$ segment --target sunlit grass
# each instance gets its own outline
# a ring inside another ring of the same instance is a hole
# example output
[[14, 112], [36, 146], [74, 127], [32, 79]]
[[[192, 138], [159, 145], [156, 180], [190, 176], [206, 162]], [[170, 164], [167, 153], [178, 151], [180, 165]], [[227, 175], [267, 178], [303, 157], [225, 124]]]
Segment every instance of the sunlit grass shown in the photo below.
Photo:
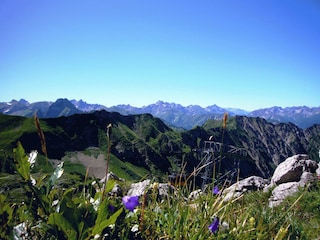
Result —
[[[200, 189], [192, 183], [192, 177], [182, 184], [168, 185], [171, 190], [163, 195], [159, 195], [159, 182], [154, 181], [139, 198], [133, 196], [124, 197], [128, 199], [134, 197], [137, 202], [128, 209], [121, 195], [111, 194], [112, 189], [117, 182], [124, 190], [128, 189], [128, 182], [109, 180], [104, 188], [96, 179], [88, 177], [87, 170], [84, 166], [78, 163], [65, 162], [62, 175], [56, 176], [58, 171], [51, 165], [46, 163], [45, 156], [39, 157], [34, 168], [30, 168], [27, 155], [19, 143], [12, 162], [13, 172], [0, 175], [0, 205], [1, 223], [0, 238], [7, 239], [17, 236], [14, 230], [19, 226], [25, 226], [23, 234], [32, 239], [143, 239], [259, 239], [320, 239], [320, 186], [318, 185], [303, 189], [287, 199], [277, 207], [270, 208], [268, 201], [271, 192], [249, 192], [227, 202], [222, 201], [223, 188], [213, 192], [214, 186], [208, 185], [205, 191], [200, 191], [194, 197], [190, 197], [191, 193]], [[121, 161], [115, 156], [108, 152], [109, 156], [108, 169], [123, 178], [137, 181], [147, 175], [147, 171], [132, 164]], [[28, 120], [23, 127], [30, 127], [33, 122]], [[101, 153], [95, 149], [92, 153], [96, 156]], [[86, 154], [90, 154], [90, 150], [86, 150]], [[152, 144], [157, 144], [156, 138]], [[132, 134], [126, 137], [131, 138]]]

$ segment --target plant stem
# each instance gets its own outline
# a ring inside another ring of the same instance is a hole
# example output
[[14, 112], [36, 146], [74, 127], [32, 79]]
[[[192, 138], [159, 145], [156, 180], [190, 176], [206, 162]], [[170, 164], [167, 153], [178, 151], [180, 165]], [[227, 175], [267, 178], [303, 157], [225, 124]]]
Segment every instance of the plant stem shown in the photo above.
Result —
[[110, 154], [110, 130], [112, 126], [112, 124], [111, 123], [107, 125], [107, 160], [106, 164], [105, 181], [104, 188], [103, 190], [102, 199], [104, 199], [105, 192], [107, 187], [108, 177], [109, 168]]

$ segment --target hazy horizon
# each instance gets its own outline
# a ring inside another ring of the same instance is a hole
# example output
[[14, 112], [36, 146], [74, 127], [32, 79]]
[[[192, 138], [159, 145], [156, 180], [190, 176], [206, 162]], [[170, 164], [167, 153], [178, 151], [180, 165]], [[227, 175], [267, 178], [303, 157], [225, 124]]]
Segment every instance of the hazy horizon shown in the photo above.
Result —
[[43, 100], [32, 102], [27, 99], [22, 98], [18, 99], [12, 99], [8, 101], [2, 101], [8, 103], [12, 101], [17, 101], [24, 100], [31, 104], [39, 102], [50, 102], [54, 103], [55, 102], [59, 99], [66, 99], [69, 101], [82, 101], [88, 104], [97, 104], [109, 108], [116, 106], [124, 105], [128, 105], [132, 107], [140, 108], [144, 107], [161, 102], [171, 104], [175, 104], [180, 105], [184, 107], [193, 106], [199, 106], [203, 108], [209, 107], [215, 105], [221, 108], [228, 109], [235, 109], [250, 112], [261, 109], [265, 109], [269, 108], [278, 107], [285, 109], [285, 108], [296, 107], [301, 107], [316, 108], [320, 107], [320, 106], [309, 106], [305, 105], [295, 106], [281, 106], [277, 105], [271, 106], [264, 108], [260, 108], [249, 110], [243, 108], [239, 108], [230, 106], [221, 106], [217, 104], [214, 103], [210, 105], [203, 106], [198, 104], [194, 104], [184, 105], [180, 103], [174, 102], [168, 102], [163, 100], [159, 100], [155, 102], [150, 103], [146, 105], [137, 106], [129, 103], [121, 103], [113, 105], [108, 106], [97, 102], [89, 102], [84, 99], [70, 99], [62, 97], [60, 97], [55, 100], [51, 101]]

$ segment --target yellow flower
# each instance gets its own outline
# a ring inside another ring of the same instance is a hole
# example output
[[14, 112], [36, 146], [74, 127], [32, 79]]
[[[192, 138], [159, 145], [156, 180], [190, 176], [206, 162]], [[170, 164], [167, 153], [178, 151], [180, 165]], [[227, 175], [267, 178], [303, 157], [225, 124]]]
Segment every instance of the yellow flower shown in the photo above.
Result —
[[250, 226], [253, 227], [255, 226], [255, 218], [254, 217], [250, 217], [249, 222]]

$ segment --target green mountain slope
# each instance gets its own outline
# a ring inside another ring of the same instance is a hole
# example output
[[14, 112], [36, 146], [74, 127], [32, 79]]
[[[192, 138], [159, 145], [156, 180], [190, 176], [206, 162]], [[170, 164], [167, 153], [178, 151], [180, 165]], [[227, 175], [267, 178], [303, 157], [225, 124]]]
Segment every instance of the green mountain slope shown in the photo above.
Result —
[[[222, 121], [212, 120], [207, 121], [202, 127], [197, 127], [188, 131], [179, 132], [170, 128], [159, 119], [149, 114], [131, 115], [125, 116], [114, 112], [99, 111], [88, 114], [78, 114], [67, 117], [41, 119], [40, 123], [45, 135], [49, 159], [62, 159], [68, 153], [78, 151], [85, 151], [89, 148], [95, 148], [106, 156], [108, 147], [107, 132], [107, 125], [112, 124], [110, 135], [111, 164], [116, 172], [123, 176], [137, 179], [144, 176], [164, 179], [169, 174], [174, 171], [179, 173], [183, 167], [187, 174], [191, 172], [196, 168], [203, 157], [204, 142], [210, 139], [217, 142], [222, 142], [224, 147], [231, 146], [246, 149], [247, 156], [240, 159], [239, 165], [241, 178], [253, 175], [268, 177], [272, 174], [276, 166], [290, 156], [300, 153], [308, 153], [312, 159], [319, 161], [318, 152], [320, 148], [319, 138], [320, 134], [320, 125], [315, 125], [304, 130], [291, 123], [273, 124], [263, 119], [237, 116], [228, 119], [226, 129], [222, 129]], [[27, 118], [4, 115], [0, 115], [0, 137], [1, 161], [12, 154], [12, 150], [20, 140], [27, 153], [36, 148], [41, 153], [41, 144], [35, 127], [33, 118]], [[219, 169], [222, 173], [230, 171], [235, 168], [234, 163], [227, 159], [221, 162]]]
[[[162, 121], [147, 114], [128, 116], [123, 116], [117, 113], [111, 113], [104, 111], [100, 111], [89, 114], [82, 114], [65, 117], [46, 119], [40, 121], [46, 140], [48, 157], [52, 159], [60, 159], [65, 156], [66, 152], [83, 151], [90, 147], [97, 147], [106, 153], [107, 145], [106, 126], [111, 123], [112, 127], [110, 135], [111, 148], [111, 152], [114, 157], [114, 162], [118, 162], [116, 165], [120, 165], [118, 159], [128, 165], [122, 167], [124, 168], [131, 166], [143, 167], [152, 176], [163, 176], [168, 173], [172, 165], [170, 161], [174, 156], [174, 152], [180, 151], [180, 149], [186, 149], [183, 145], [182, 140], [177, 133], [165, 125]], [[0, 138], [1, 136], [0, 148], [9, 155], [19, 140], [28, 152], [36, 148], [41, 153], [40, 141], [32, 118], [26, 118], [3, 115], [1, 115], [1, 121]]]

